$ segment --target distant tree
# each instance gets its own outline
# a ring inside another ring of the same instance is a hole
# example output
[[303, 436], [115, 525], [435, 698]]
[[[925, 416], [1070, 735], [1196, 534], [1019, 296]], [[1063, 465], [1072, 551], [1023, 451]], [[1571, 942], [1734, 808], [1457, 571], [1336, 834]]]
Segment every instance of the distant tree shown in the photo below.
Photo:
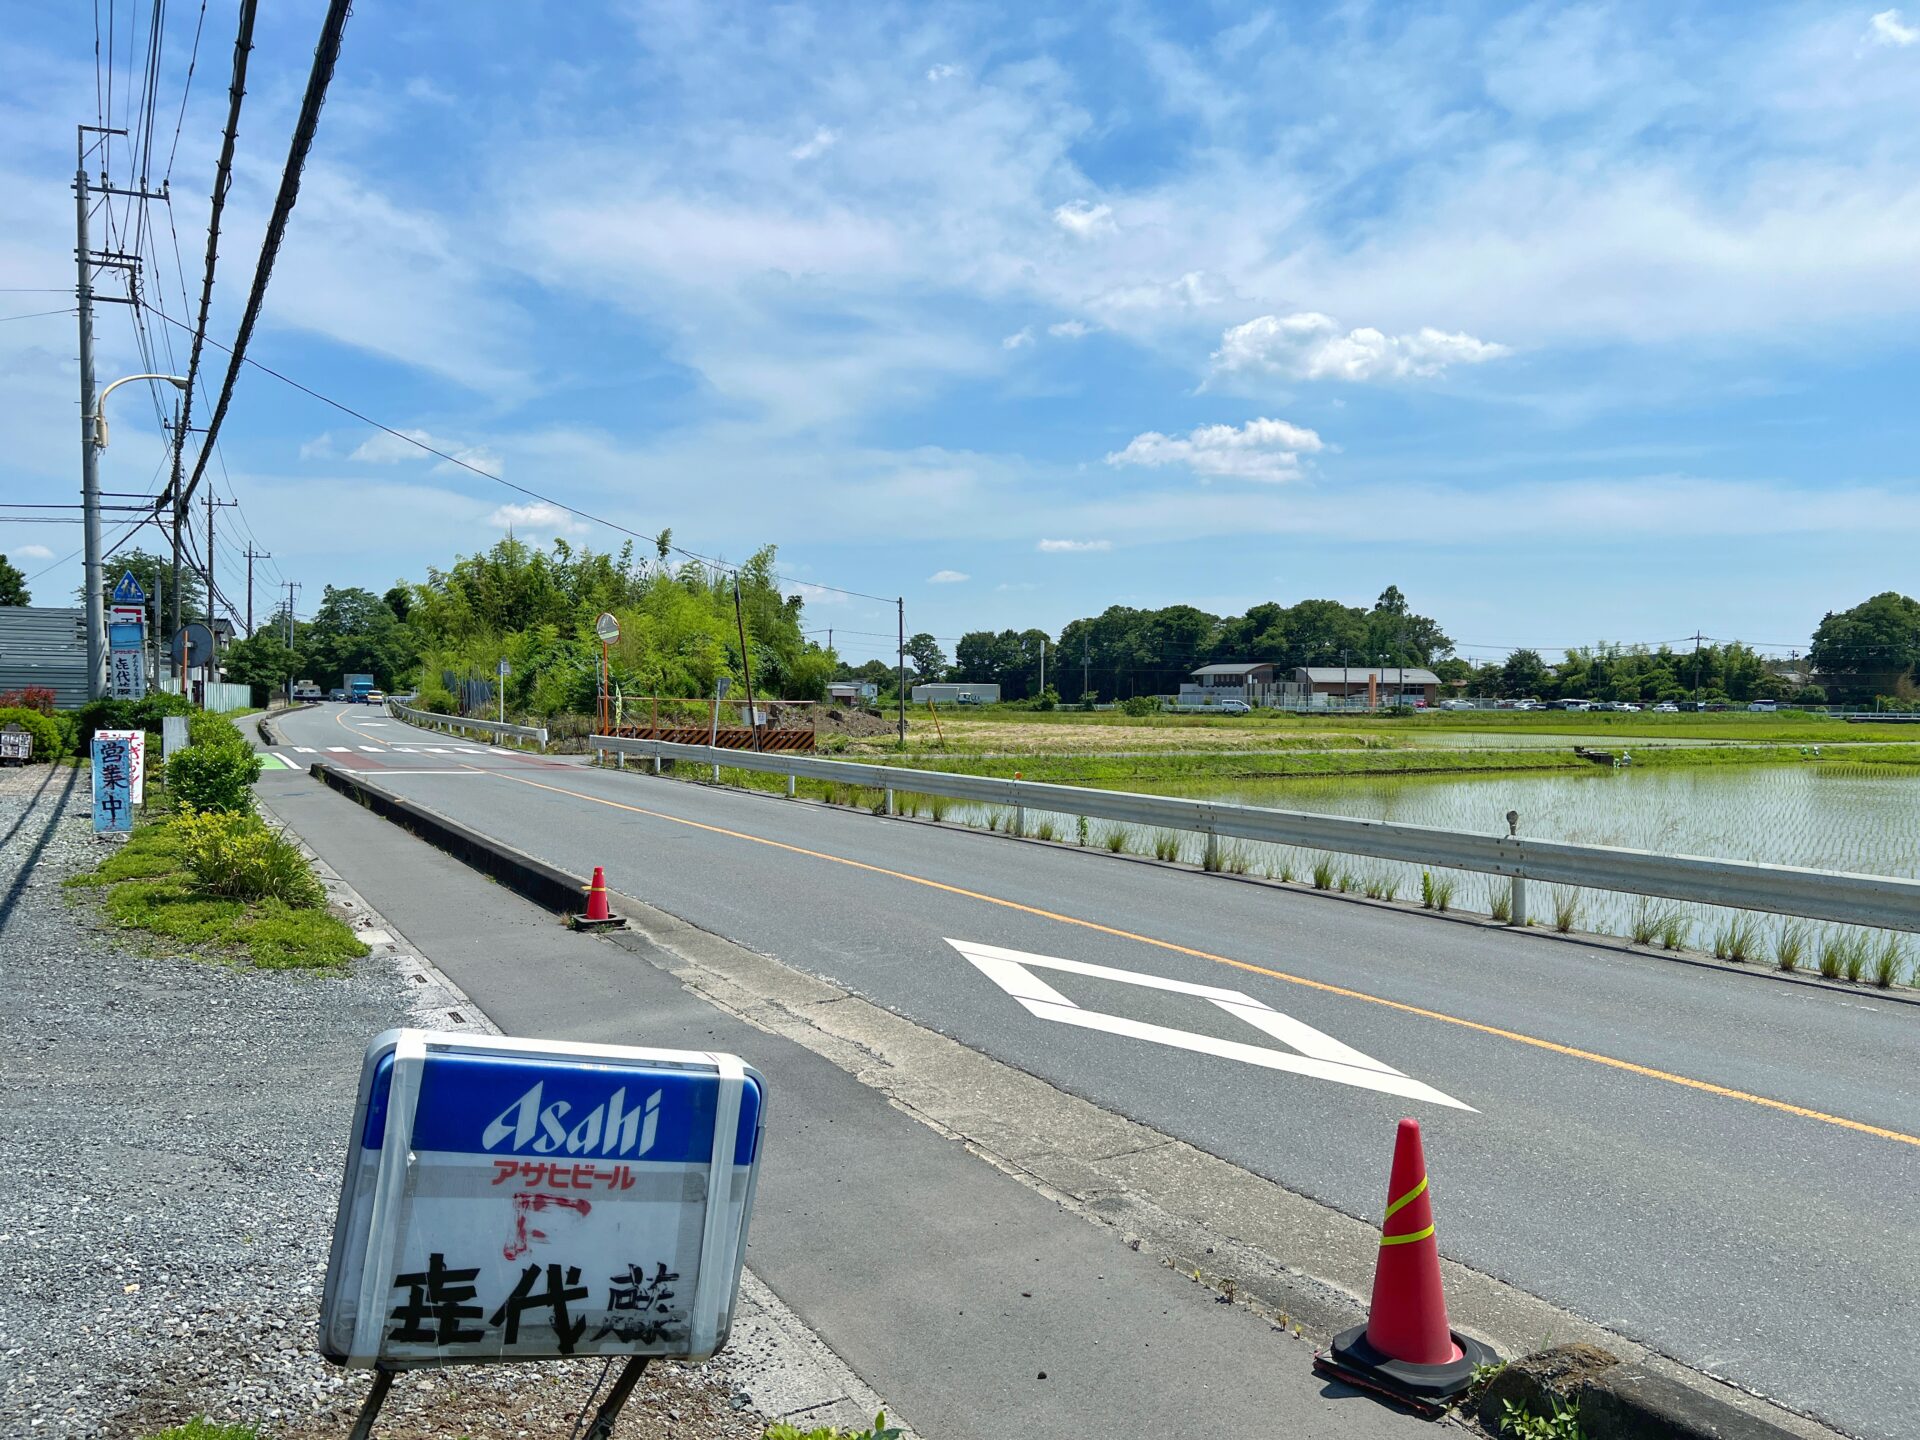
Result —
[[1518, 698], [1536, 694], [1547, 687], [1549, 673], [1541, 656], [1535, 650], [1519, 649], [1510, 653], [1501, 669], [1500, 685], [1503, 695]]
[[942, 680], [947, 672], [947, 657], [931, 633], [921, 632], [907, 639], [905, 650], [909, 667], [916, 684]]
[[1814, 633], [1810, 659], [1815, 671], [1828, 678], [1828, 689], [1855, 699], [1868, 699], [1875, 695], [1897, 693], [1900, 682], [1910, 680], [1920, 657], [1920, 602], [1891, 590], [1875, 596], [1846, 611], [1827, 614]]
[[401, 580], [381, 597], [398, 619], [405, 623], [412, 608], [413, 594], [411, 587]]
[[419, 653], [412, 634], [385, 600], [364, 588], [327, 586], [312, 621], [306, 628], [302, 655], [319, 674], [311, 676], [325, 687], [345, 673], [371, 673], [382, 688], [393, 688], [411, 675]]
[[5, 555], [0, 555], [0, 605], [23, 606], [30, 604], [30, 595], [24, 573], [14, 566]]

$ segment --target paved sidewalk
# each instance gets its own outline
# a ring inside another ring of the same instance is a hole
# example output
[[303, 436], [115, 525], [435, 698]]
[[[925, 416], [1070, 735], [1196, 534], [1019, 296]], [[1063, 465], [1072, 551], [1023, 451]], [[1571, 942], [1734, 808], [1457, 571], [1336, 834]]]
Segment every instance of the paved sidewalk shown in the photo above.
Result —
[[769, 1077], [769, 1141], [747, 1262], [756, 1273], [922, 1435], [948, 1440], [1213, 1431], [1357, 1440], [1432, 1433], [1424, 1424], [1313, 1377], [1309, 1348], [1242, 1306], [1234, 1306], [973, 1156], [811, 1050], [753, 1027], [693, 996], [661, 968], [607, 940], [573, 934], [515, 896], [301, 774], [265, 779], [265, 801], [509, 1034], [737, 1051]]

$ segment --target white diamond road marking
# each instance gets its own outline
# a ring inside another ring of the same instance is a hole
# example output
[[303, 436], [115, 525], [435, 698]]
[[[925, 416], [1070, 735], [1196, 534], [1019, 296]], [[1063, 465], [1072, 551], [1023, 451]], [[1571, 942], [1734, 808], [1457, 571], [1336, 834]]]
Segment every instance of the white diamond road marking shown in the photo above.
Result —
[[[946, 942], [1037, 1018], [1145, 1041], [1476, 1113], [1470, 1106], [1348, 1046], [1312, 1026], [1276, 1010], [1244, 992], [949, 938]], [[1035, 969], [1053, 970], [1204, 999], [1292, 1049], [1278, 1050], [1083, 1009], [1034, 974]]]

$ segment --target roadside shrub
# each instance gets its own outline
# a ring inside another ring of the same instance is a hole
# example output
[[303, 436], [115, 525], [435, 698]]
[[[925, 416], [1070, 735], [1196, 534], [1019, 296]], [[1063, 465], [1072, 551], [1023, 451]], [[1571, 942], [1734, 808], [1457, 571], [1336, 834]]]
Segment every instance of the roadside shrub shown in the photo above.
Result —
[[56, 694], [51, 688], [40, 686], [27, 686], [20, 689], [0, 692], [0, 709], [22, 708], [36, 711], [45, 716], [53, 716], [56, 706]]
[[186, 697], [165, 692], [153, 692], [139, 700], [98, 699], [89, 702], [74, 713], [76, 726], [75, 749], [85, 749], [97, 729], [141, 729], [158, 735], [162, 728], [162, 718], [169, 715], [197, 715]]
[[1148, 696], [1132, 696], [1120, 702], [1120, 709], [1128, 716], [1138, 718], [1155, 713], [1159, 708], [1157, 700]]
[[1312, 867], [1312, 877], [1313, 889], [1324, 891], [1330, 890], [1333, 886], [1335, 875], [1335, 864], [1331, 856], [1322, 855], [1315, 857]]
[[184, 809], [168, 826], [179, 840], [181, 857], [201, 893], [245, 900], [276, 899], [294, 909], [317, 909], [324, 902], [324, 891], [297, 848], [253, 814]]
[[231, 738], [219, 737], [216, 731], [204, 742], [197, 740], [180, 750], [164, 765], [167, 787], [179, 803], [199, 810], [229, 813], [251, 813], [252, 787], [263, 769], [260, 757], [247, 745], [231, 722], [221, 721], [232, 734]]
[[37, 762], [51, 762], [68, 752], [62, 726], [53, 718], [37, 709], [23, 706], [0, 707], [0, 729], [11, 723], [18, 724], [32, 736], [32, 759]]

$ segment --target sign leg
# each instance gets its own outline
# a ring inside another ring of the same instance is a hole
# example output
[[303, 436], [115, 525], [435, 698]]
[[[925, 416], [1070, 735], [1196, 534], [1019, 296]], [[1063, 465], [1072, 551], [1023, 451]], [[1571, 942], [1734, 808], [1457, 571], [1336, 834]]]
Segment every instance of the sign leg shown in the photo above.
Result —
[[629, 1358], [619, 1377], [597, 1412], [582, 1440], [611, 1440], [614, 1426], [623, 1407], [647, 1366], [649, 1357], [634, 1356]]
[[395, 1372], [382, 1368], [376, 1370], [373, 1385], [362, 1406], [348, 1440], [371, 1440], [373, 1427], [393, 1382]]

